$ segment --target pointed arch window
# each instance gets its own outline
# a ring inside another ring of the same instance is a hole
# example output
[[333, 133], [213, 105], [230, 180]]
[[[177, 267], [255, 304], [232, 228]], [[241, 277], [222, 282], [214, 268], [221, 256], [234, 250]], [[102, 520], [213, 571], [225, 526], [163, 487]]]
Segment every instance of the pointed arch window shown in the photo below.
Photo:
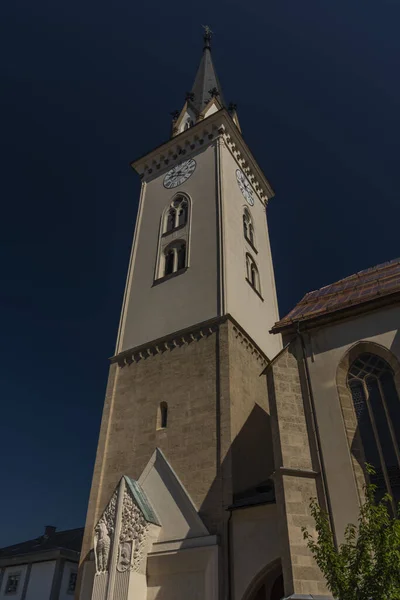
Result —
[[187, 260], [186, 243], [184, 240], [181, 240], [170, 243], [164, 250], [164, 270], [160, 277], [165, 277], [172, 274], [180, 271], [186, 268], [187, 264]]
[[249, 242], [253, 249], [257, 252], [255, 247], [255, 243], [254, 228], [253, 221], [249, 210], [245, 207], [243, 214], [243, 231], [245, 239]]
[[260, 280], [259, 273], [257, 267], [253, 258], [247, 252], [246, 257], [246, 279], [251, 286], [261, 298]]
[[347, 380], [351, 392], [360, 436], [366, 462], [372, 464], [377, 474], [372, 477], [372, 481], [377, 487], [379, 497], [388, 492], [397, 504], [400, 500], [400, 402], [394, 381], [393, 372], [389, 364], [379, 356], [369, 353], [362, 353], [352, 364], [349, 370]]
[[171, 232], [180, 227], [184, 227], [188, 221], [188, 209], [189, 211], [188, 199], [184, 196], [177, 196], [172, 202], [165, 215], [163, 227], [163, 234], [167, 234]]

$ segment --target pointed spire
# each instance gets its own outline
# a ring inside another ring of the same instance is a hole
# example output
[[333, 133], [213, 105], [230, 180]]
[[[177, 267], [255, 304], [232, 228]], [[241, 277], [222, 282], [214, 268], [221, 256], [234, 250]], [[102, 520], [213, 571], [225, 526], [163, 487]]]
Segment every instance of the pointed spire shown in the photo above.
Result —
[[217, 97], [222, 104], [225, 104], [222, 94], [222, 90], [214, 67], [211, 55], [211, 44], [212, 32], [209, 26], [203, 26], [204, 30], [203, 38], [204, 42], [203, 53], [202, 57], [191, 92], [193, 96], [191, 103], [198, 112], [201, 112], [212, 97]]

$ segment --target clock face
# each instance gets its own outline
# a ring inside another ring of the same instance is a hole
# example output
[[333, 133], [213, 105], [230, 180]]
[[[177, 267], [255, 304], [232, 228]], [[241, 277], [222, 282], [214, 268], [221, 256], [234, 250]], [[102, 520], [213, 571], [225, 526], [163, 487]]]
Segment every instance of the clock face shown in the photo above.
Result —
[[194, 159], [189, 159], [177, 165], [168, 171], [165, 176], [163, 184], [165, 188], [169, 189], [174, 188], [180, 185], [186, 181], [194, 172], [196, 167], [196, 163]]
[[240, 169], [237, 169], [236, 172], [237, 181], [240, 189], [244, 197], [248, 203], [252, 206], [254, 205], [253, 190], [249, 182], [246, 177]]

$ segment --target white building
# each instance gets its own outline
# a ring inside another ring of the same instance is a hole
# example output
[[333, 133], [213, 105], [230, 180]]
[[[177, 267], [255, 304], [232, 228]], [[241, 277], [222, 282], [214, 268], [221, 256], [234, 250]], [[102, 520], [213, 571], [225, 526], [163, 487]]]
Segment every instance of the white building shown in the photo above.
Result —
[[7, 598], [13, 598], [13, 600], [70, 600], [74, 597], [83, 532], [82, 528], [56, 532], [56, 527], [46, 526], [44, 534], [37, 538], [0, 549], [0, 599]]

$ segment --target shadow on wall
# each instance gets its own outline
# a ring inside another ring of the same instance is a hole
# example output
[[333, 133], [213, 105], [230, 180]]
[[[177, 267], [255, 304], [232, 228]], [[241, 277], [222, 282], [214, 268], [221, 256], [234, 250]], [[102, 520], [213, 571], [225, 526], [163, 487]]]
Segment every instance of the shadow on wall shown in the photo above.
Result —
[[[263, 408], [255, 404], [250, 414], [229, 449], [222, 463], [217, 455], [217, 464], [220, 464], [216, 477], [210, 489], [199, 510], [199, 514], [211, 533], [221, 533], [219, 526], [229, 517], [228, 508], [234, 503], [235, 497], [245, 498], [246, 494], [253, 497], [262, 491], [263, 487], [274, 471], [274, 462], [270, 416]], [[220, 450], [217, 446], [217, 454]]]
[[[225, 549], [227, 544], [228, 521], [230, 514], [229, 508], [234, 502], [236, 496], [242, 502], [251, 497], [252, 501], [265, 492], [266, 482], [270, 483], [269, 479], [274, 469], [274, 462], [270, 416], [264, 409], [255, 403], [252, 410], [238, 434], [229, 447], [229, 440], [223, 439], [216, 444], [216, 454], [217, 472], [208, 492], [199, 509], [199, 514], [210, 534], [218, 534]], [[226, 585], [228, 569], [228, 559], [226, 553], [221, 554], [224, 584]], [[221, 463], [222, 447], [223, 443], [229, 448]], [[157, 592], [157, 599], [161, 600], [165, 597], [161, 588]], [[90, 558], [91, 551], [85, 556], [85, 561]], [[268, 496], [273, 499], [273, 487]], [[225, 435], [229, 435], [228, 428]], [[80, 584], [82, 582], [80, 572]], [[83, 561], [80, 568], [82, 571]]]

